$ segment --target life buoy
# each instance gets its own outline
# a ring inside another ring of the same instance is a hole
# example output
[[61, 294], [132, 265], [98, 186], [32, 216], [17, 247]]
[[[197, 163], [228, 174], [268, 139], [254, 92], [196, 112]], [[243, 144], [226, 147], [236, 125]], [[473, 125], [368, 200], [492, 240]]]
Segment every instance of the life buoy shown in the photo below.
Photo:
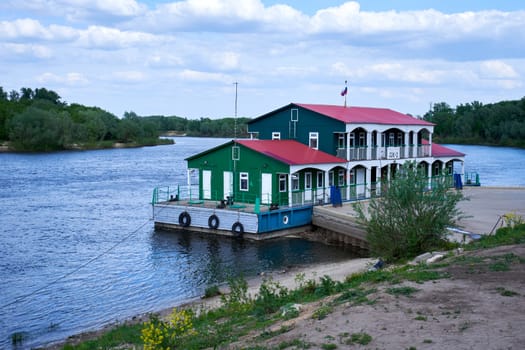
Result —
[[183, 227], [187, 227], [191, 225], [191, 217], [190, 215], [186, 210], [179, 215], [179, 225]]
[[283, 218], [283, 224], [287, 225], [289, 221], [289, 219], [287, 215], [284, 215]]
[[244, 229], [243, 225], [239, 222], [235, 222], [232, 226], [232, 233], [234, 237], [238, 238], [242, 238], [244, 233]]
[[217, 217], [218, 216], [214, 214], [210, 216], [208, 220], [208, 225], [210, 229], [217, 229], [219, 226], [219, 222], [220, 224], [219, 218]]

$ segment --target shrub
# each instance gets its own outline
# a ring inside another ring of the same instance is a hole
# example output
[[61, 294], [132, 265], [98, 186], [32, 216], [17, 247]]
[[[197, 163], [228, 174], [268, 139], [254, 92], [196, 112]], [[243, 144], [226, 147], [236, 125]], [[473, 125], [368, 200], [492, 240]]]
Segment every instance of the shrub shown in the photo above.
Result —
[[416, 169], [414, 162], [406, 162], [389, 184], [382, 191], [382, 197], [374, 198], [370, 200], [367, 212], [361, 202], [356, 203], [354, 207], [358, 215], [358, 219], [366, 228], [367, 236], [372, 256], [382, 256], [386, 261], [395, 261], [412, 258], [433, 248], [441, 246], [447, 235], [447, 228], [463, 215], [456, 206], [463, 197], [462, 192], [451, 190], [447, 175], [432, 181], [432, 189], [428, 188], [429, 180], [423, 171]]

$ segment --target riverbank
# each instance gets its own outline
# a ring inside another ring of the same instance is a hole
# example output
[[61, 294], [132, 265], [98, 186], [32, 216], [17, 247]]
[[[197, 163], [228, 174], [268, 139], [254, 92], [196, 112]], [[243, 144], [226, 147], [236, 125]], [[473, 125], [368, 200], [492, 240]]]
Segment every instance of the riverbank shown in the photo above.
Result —
[[[512, 299], [503, 295], [498, 296], [498, 290], [517, 292], [523, 290], [525, 278], [524, 273], [525, 249], [522, 245], [488, 252], [467, 253], [464, 260], [474, 262], [466, 267], [471, 270], [464, 272], [462, 263], [446, 271], [453, 277], [437, 282], [426, 282], [424, 286], [411, 283], [409, 287], [422, 290], [420, 300], [413, 299], [399, 300], [386, 293], [387, 285], [382, 286], [382, 291], [376, 295], [375, 307], [368, 308], [364, 307], [341, 313], [330, 322], [318, 322], [311, 320], [311, 315], [323, 302], [307, 306], [310, 313], [305, 313], [300, 319], [301, 325], [295, 322], [293, 334], [310, 334], [313, 338], [307, 341], [318, 343], [325, 333], [337, 338], [336, 330], [341, 328], [341, 334], [345, 332], [343, 328], [345, 324], [352, 330], [354, 323], [371, 334], [373, 330], [378, 339], [377, 348], [402, 348], [417, 344], [408, 345], [413, 337], [409, 334], [425, 337], [417, 347], [430, 348], [444, 346], [452, 346], [452, 338], [462, 336], [458, 344], [467, 344], [476, 343], [475, 332], [463, 338], [466, 328], [480, 329], [476, 325], [480, 323], [477, 312], [490, 320], [490, 314], [496, 312], [505, 318], [497, 322], [503, 329], [493, 334], [486, 330], [488, 326], [483, 323], [482, 332], [493, 335], [498, 342], [503, 335], [514, 337], [515, 326], [510, 326], [522, 322], [514, 313], [514, 308], [508, 303], [520, 303], [516, 310], [522, 310], [524, 298], [519, 295]], [[490, 233], [494, 227], [499, 228], [502, 216], [510, 212], [525, 217], [525, 188], [468, 187], [463, 190], [466, 197], [470, 199], [459, 204], [468, 217], [460, 221], [463, 228], [472, 232], [483, 233]], [[305, 279], [314, 279], [327, 276], [336, 281], [342, 281], [349, 275], [367, 270], [375, 260], [371, 259], [355, 259], [339, 263], [319, 264], [298, 268], [264, 273], [248, 281], [248, 294], [255, 295], [264, 279], [269, 278], [290, 290], [297, 287], [296, 276], [303, 274]], [[473, 263], [480, 263], [478, 257], [487, 256], [491, 254], [496, 254], [488, 260], [496, 261], [501, 257], [515, 257], [519, 263], [511, 272], [478, 267]], [[219, 297], [189, 301], [184, 305], [196, 308], [211, 309], [221, 305]], [[81, 334], [70, 338], [66, 342], [74, 344], [99, 336], [115, 325], [99, 331]], [[138, 315], [127, 322], [135, 324], [147, 321], [149, 315]], [[397, 334], [399, 346], [389, 346], [389, 337]], [[172, 308], [160, 311], [160, 316], [166, 316], [171, 312]], [[60, 343], [45, 349], [59, 349], [66, 343]], [[414, 324], [425, 327], [421, 330], [413, 328]], [[444, 339], [445, 343], [437, 342], [437, 338]], [[485, 299], [492, 302], [488, 305], [484, 304]], [[324, 331], [312, 332], [319, 327]], [[221, 288], [223, 294], [228, 291]], [[455, 276], [456, 271], [462, 272]], [[495, 307], [494, 300], [498, 303]]]
[[[435, 349], [452, 348], [456, 349], [477, 348], [491, 349], [520, 348], [525, 339], [525, 320], [522, 316], [525, 311], [525, 296], [522, 292], [525, 282], [525, 244], [520, 244], [450, 254], [436, 264], [398, 267], [350, 278], [355, 273], [368, 269], [372, 260], [361, 259], [335, 264], [322, 264], [291, 271], [275, 272], [249, 281], [248, 295], [254, 296], [264, 278], [269, 278], [283, 286], [297, 288], [297, 276], [305, 272], [306, 280], [329, 276], [334, 281], [341, 281], [341, 290], [321, 298], [293, 305], [298, 311], [292, 318], [282, 317], [278, 311], [263, 328], [250, 326], [250, 322], [235, 323], [231, 341], [222, 345], [221, 349], [238, 349], [251, 348], [264, 349], [287, 348], [335, 349], [339, 347], [390, 349]], [[210, 310], [220, 305], [219, 297], [197, 301], [184, 305], [195, 310]], [[71, 344], [92, 338], [104, 332], [98, 332], [71, 338], [67, 342]], [[142, 316], [131, 321], [135, 323], [147, 322], [147, 316]], [[133, 344], [121, 345], [116, 348], [136, 349]], [[234, 316], [230, 313], [220, 319], [223, 323]], [[62, 343], [45, 349], [61, 349]], [[168, 315], [171, 309], [163, 312], [161, 316]], [[246, 331], [237, 332], [246, 326]]]
[[[75, 143], [67, 145], [64, 149], [50, 151], [50, 152], [59, 151], [76, 151], [108, 149], [123, 148], [133, 148], [155, 146], [166, 145], [170, 145], [175, 143], [174, 139], [166, 138], [159, 138], [155, 140], [149, 140], [142, 142], [125, 142], [103, 141], [98, 143], [86, 144], [81, 144]], [[15, 149], [11, 146], [10, 142], [6, 141], [0, 144], [0, 153], [21, 152], [25, 153], [30, 151], [22, 151]], [[42, 152], [40, 151], [34, 151], [37, 152]]]

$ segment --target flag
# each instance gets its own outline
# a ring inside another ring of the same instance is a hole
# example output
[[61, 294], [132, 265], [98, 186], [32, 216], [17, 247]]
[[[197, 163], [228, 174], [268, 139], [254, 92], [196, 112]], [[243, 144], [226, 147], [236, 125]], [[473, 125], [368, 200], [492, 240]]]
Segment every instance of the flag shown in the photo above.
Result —
[[341, 96], [343, 96], [347, 95], [347, 92], [348, 90], [346, 85], [345, 87], [341, 92]]

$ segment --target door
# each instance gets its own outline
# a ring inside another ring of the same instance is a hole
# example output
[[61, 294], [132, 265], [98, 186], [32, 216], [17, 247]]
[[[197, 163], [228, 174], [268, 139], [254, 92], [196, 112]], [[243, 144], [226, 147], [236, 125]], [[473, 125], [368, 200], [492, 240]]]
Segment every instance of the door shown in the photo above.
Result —
[[357, 168], [356, 171], [356, 192], [358, 197], [364, 197], [365, 195], [365, 173], [366, 169], [364, 168]]
[[261, 196], [261, 203], [264, 204], [271, 204], [272, 202], [272, 174], [270, 173], [262, 173], [262, 177]]
[[233, 194], [233, 174], [232, 172], [224, 171], [223, 176], [223, 188], [224, 190], [222, 199], [227, 199], [228, 196], [232, 196]]
[[209, 170], [203, 170], [203, 183], [202, 187], [203, 195], [203, 199], [211, 199], [211, 171]]
[[305, 191], [304, 195], [305, 197], [305, 201], [307, 201], [308, 202], [312, 200], [312, 173], [308, 172], [306, 173], [305, 174], [305, 188], [304, 186]]

